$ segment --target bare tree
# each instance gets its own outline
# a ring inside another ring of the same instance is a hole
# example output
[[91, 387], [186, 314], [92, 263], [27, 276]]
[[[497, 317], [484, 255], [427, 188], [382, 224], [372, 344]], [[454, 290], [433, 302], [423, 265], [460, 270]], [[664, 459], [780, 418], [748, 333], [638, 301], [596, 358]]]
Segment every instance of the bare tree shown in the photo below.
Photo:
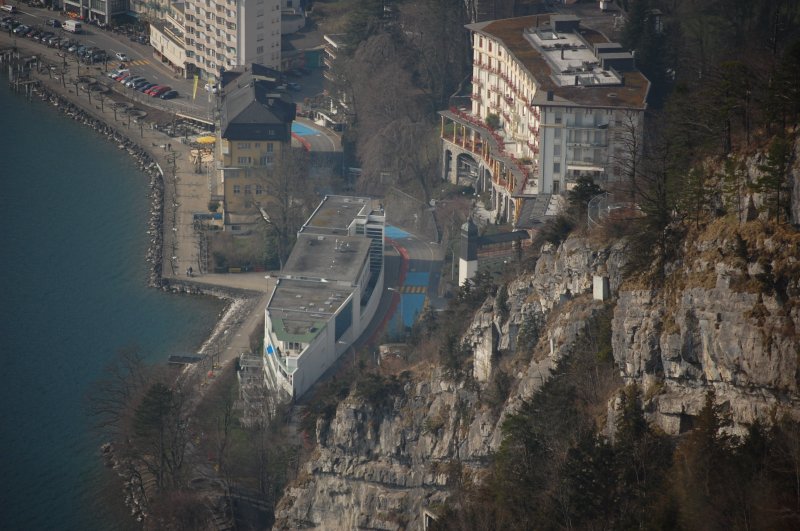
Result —
[[141, 394], [149, 379], [149, 371], [139, 350], [135, 347], [127, 347], [120, 350], [115, 358], [105, 369], [105, 376], [94, 384], [87, 395], [87, 408], [89, 413], [94, 419], [94, 427], [105, 434], [113, 437], [122, 436], [130, 427], [130, 420], [137, 401], [141, 398]]
[[247, 169], [262, 185], [265, 191], [263, 200], [254, 199], [254, 204], [260, 211], [265, 220], [274, 231], [277, 252], [281, 267], [288, 256], [297, 231], [305, 220], [317, 198], [308, 179], [308, 155], [302, 150], [290, 149], [280, 155], [271, 166]]

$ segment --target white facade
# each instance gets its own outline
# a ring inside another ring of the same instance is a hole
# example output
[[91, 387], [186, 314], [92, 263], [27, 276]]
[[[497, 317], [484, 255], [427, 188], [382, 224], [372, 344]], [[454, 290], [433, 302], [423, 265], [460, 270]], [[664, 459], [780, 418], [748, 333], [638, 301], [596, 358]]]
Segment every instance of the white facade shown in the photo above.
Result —
[[442, 113], [443, 117], [454, 120], [452, 134], [442, 130], [445, 153], [444, 178], [457, 182], [459, 176], [476, 179], [477, 190], [492, 190], [492, 205], [499, 219], [517, 221], [523, 201], [539, 196], [563, 194], [572, 187], [578, 177], [587, 175], [600, 184], [620, 179], [619, 163], [630, 143], [627, 134], [640, 134], [649, 83], [634, 67], [632, 55], [597, 32], [583, 27], [575, 16], [538, 15], [467, 25], [472, 32], [473, 55], [471, 106]]
[[204, 79], [216, 80], [221, 70], [228, 70], [235, 67], [255, 63], [278, 69], [280, 65], [281, 41], [281, 0], [187, 0], [185, 5], [186, 47], [187, 62], [193, 65], [196, 72]]
[[178, 11], [174, 5], [163, 21], [150, 23], [150, 45], [154, 51], [154, 56], [173, 69], [175, 73], [182, 76], [186, 76], [186, 57], [185, 28], [182, 8]]
[[383, 290], [384, 273], [383, 262], [383, 248], [385, 213], [377, 203], [368, 198], [327, 196], [298, 234], [298, 240], [278, 279], [265, 311], [264, 379], [266, 386], [279, 396], [297, 398], [304, 394], [364, 331], [376, 312]]

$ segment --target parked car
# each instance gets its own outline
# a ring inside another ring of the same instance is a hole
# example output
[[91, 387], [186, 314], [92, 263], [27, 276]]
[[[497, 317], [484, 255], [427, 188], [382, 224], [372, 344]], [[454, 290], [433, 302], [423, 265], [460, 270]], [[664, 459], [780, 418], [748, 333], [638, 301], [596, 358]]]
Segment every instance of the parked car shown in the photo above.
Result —
[[18, 25], [15, 29], [14, 27], [13, 33], [18, 36], [22, 36], [29, 28], [26, 26], [22, 24]]
[[158, 84], [145, 91], [145, 94], [150, 95], [157, 90], [163, 87], [163, 85], [158, 85]]
[[114, 79], [119, 82], [122, 83], [133, 74], [129, 71], [127, 71], [120, 74], [116, 77]]
[[170, 90], [160, 95], [160, 99], [165, 99], [163, 100], [176, 98], [178, 96], [178, 92], [175, 90]]
[[153, 97], [159, 97], [163, 94], [171, 90], [171, 87], [167, 86], [161, 86], [161, 87], [155, 90], [151, 89], [150, 95]]
[[128, 62], [129, 60], [128, 56], [124, 53], [120, 52], [116, 52], [115, 57], [119, 60], [123, 62]]
[[143, 84], [138, 87], [137, 90], [144, 93], [145, 92], [155, 86], [157, 84], [150, 82]]
[[288, 83], [287, 84], [288, 88], [294, 91], [299, 91], [302, 89], [302, 85], [298, 83], [294, 82], [290, 82]]
[[56, 19], [48, 19], [46, 22], [47, 25], [56, 28], [60, 28], [62, 25], [60, 21]]
[[142, 76], [134, 76], [125, 80], [124, 85], [127, 87], [133, 87], [134, 84], [141, 80], [142, 80], [146, 79]]
[[134, 83], [131, 88], [133, 88], [138, 91], [141, 87], [150, 83], [147, 79], [143, 79]]

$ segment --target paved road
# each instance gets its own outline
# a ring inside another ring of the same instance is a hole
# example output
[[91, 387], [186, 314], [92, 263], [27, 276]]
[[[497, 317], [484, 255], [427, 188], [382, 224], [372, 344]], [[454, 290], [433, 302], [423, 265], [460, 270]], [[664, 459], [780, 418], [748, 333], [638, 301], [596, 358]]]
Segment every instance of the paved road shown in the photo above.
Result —
[[[168, 85], [179, 92], [179, 97], [172, 100], [155, 100], [131, 89], [118, 87], [124, 94], [132, 99], [151, 105], [155, 105], [169, 112], [175, 112], [205, 119], [210, 119], [217, 104], [216, 97], [204, 90], [204, 84], [201, 80], [195, 95], [193, 79], [186, 79], [175, 75], [173, 71], [154, 57], [152, 47], [129, 40], [126, 36], [103, 30], [88, 24], [83, 25], [84, 33], [77, 35], [65, 31], [61, 28], [55, 29], [45, 25], [46, 20], [53, 18], [63, 21], [65, 17], [61, 12], [23, 6], [16, 18], [26, 25], [39, 27], [57, 34], [62, 37], [74, 39], [83, 44], [100, 47], [112, 56], [117, 52], [125, 53], [130, 60], [127, 66], [135, 75], [140, 75], [155, 83]], [[315, 70], [306, 75], [290, 80], [301, 84], [301, 91], [287, 91], [284, 96], [291, 101], [301, 104], [306, 98], [313, 97], [322, 90], [322, 70]], [[314, 140], [314, 150], [321, 151], [333, 150], [324, 138]], [[105, 71], [113, 70], [119, 63], [116, 59], [110, 59], [106, 64], [98, 63]], [[67, 60], [75, 70], [74, 56], [68, 54]], [[57, 52], [35, 42], [31, 41], [39, 49]]]

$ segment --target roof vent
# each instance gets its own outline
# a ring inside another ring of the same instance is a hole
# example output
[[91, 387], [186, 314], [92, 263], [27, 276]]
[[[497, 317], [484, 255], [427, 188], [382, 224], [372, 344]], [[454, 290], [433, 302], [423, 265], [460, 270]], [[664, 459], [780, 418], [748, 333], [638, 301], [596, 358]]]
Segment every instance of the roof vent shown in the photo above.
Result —
[[608, 97], [612, 99], [617, 98], [617, 93], [613, 93], [613, 92], [608, 94]]

